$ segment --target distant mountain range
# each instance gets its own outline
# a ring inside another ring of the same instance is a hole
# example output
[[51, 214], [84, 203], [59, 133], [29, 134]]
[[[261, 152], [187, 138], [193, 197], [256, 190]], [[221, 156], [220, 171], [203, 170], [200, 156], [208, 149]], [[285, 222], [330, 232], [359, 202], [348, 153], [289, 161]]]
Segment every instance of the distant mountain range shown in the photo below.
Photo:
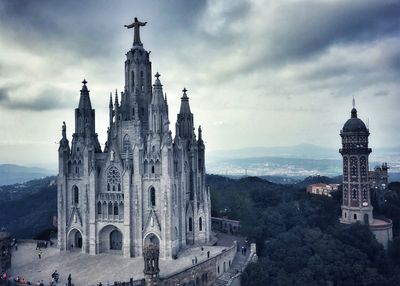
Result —
[[0, 186], [4, 185], [8, 185], [12, 184], [25, 182], [30, 180], [35, 179], [43, 178], [50, 175], [54, 175], [54, 172], [42, 168], [34, 167], [28, 167], [11, 164], [0, 164]]
[[[335, 177], [340, 175], [342, 171], [342, 159], [337, 149], [326, 148], [309, 144], [302, 144], [298, 145], [285, 147], [260, 147], [231, 150], [211, 151], [207, 153], [207, 172], [209, 173], [226, 175], [231, 176], [257, 176], [267, 178], [269, 176], [273, 177], [272, 181], [277, 178], [279, 183], [293, 183], [293, 181], [299, 181], [309, 176], [315, 176], [317, 175]], [[380, 148], [374, 149], [370, 157], [370, 169], [386, 161], [390, 167], [389, 174], [390, 181], [395, 181], [400, 179], [400, 147], [396, 148]]]
[[[272, 147], [256, 147], [226, 150], [215, 150], [207, 152], [208, 159], [213, 160], [233, 158], [244, 158], [267, 157], [280, 157], [287, 158], [285, 157], [307, 159], [342, 159], [338, 151], [339, 148], [328, 148], [310, 144], [297, 144], [299, 145]], [[373, 148], [372, 158], [386, 156], [395, 154], [400, 156], [400, 145], [399, 147], [381, 148]]]

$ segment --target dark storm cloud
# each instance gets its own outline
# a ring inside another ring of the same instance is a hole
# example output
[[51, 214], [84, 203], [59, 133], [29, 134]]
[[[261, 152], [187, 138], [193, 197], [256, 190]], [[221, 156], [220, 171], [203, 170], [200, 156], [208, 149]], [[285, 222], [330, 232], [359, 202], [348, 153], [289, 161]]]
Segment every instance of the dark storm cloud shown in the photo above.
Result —
[[381, 90], [381, 91], [376, 92], [375, 91], [374, 96], [388, 96], [389, 94], [389, 92], [385, 90]]
[[[202, 36], [211, 47], [222, 50], [224, 54], [234, 51], [243, 50], [243, 57], [242, 72], [251, 72], [266, 68], [272, 68], [301, 61], [309, 60], [324, 53], [332, 46], [367, 43], [389, 37], [400, 37], [400, 1], [299, 1], [286, 3], [273, 4], [269, 6], [265, 3], [265, 9], [261, 9], [264, 5], [253, 7], [249, 4], [244, 4], [233, 10], [233, 18], [227, 12], [221, 13], [221, 17], [225, 17], [226, 23], [225, 27], [214, 33], [206, 31]], [[235, 32], [231, 27], [241, 25], [246, 27]], [[388, 63], [396, 69], [399, 64], [399, 60]], [[231, 72], [236, 73], [236, 69]]]
[[160, 37], [173, 37], [168, 33], [178, 27], [185, 29], [190, 28], [192, 21], [205, 5], [205, 1], [177, 1], [171, 2], [161, 1], [152, 7], [145, 5], [139, 1], [96, 1], [92, 0], [84, 1], [63, 1], [59, 0], [33, 1], [26, 0], [20, 1], [7, 0], [0, 7], [0, 22], [11, 28], [15, 36], [25, 43], [30, 41], [32, 48], [43, 49], [49, 49], [54, 52], [68, 50], [79, 56], [89, 58], [102, 58], [115, 52], [119, 43], [118, 38], [121, 34], [121, 30], [126, 29], [122, 26], [133, 20], [134, 15], [146, 21], [149, 17], [158, 19], [151, 22], [155, 29], [164, 30]]
[[16, 92], [20, 93], [19, 89], [8, 88], [2, 87], [0, 90], [0, 106], [8, 109], [17, 110], [43, 111], [65, 108], [65, 107], [72, 108], [71, 101], [66, 98], [65, 96], [61, 96], [62, 91], [52, 90], [47, 90], [39, 93], [37, 96], [26, 98], [17, 97], [11, 95]]
[[286, 21], [280, 21], [281, 25], [277, 29], [272, 37], [272, 41], [277, 45], [277, 54], [287, 59], [294, 58], [302, 58], [322, 51], [331, 45], [341, 43], [369, 41], [389, 35], [394, 34], [399, 34], [400, 28], [400, 23], [399, 19], [400, 11], [400, 2], [370, 1], [344, 1], [342, 2], [317, 2], [305, 3], [299, 2], [294, 5], [287, 5], [284, 9]]

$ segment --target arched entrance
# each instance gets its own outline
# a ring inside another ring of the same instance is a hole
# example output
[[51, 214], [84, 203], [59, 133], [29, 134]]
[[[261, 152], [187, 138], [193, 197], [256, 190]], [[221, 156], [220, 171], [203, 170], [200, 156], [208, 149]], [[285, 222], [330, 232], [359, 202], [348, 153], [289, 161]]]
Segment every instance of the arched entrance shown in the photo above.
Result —
[[99, 240], [98, 245], [98, 249], [99, 253], [113, 253], [122, 254], [123, 244], [123, 235], [122, 233], [116, 226], [112, 225], [108, 225], [103, 228], [100, 231], [98, 236]]
[[83, 243], [82, 234], [79, 229], [72, 229], [69, 233], [68, 238], [68, 242], [67, 249], [72, 250], [77, 249], [81, 250], [82, 248]]
[[160, 241], [157, 235], [153, 234], [154, 233], [150, 233], [145, 237], [144, 242], [144, 247], [149, 246], [147, 245], [153, 244], [159, 247], [160, 243]]
[[75, 249], [76, 248], [82, 248], [82, 236], [80, 232], [78, 230], [75, 234], [74, 239], [75, 244], [74, 242]]
[[122, 233], [118, 230], [116, 229], [110, 232], [110, 246], [109, 246], [111, 250], [122, 250]]

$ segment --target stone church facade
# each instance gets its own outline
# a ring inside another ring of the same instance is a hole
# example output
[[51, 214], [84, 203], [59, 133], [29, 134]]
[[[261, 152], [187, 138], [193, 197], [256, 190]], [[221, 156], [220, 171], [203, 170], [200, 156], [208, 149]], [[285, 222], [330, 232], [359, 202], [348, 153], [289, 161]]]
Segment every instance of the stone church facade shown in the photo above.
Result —
[[135, 28], [133, 47], [126, 53], [124, 91], [114, 96], [110, 95], [109, 110], [109, 125], [107, 141], [102, 150], [95, 128], [95, 111], [92, 107], [86, 80], [83, 81], [78, 108], [75, 109], [75, 131], [70, 145], [66, 135], [66, 126], [64, 122], [59, 149], [58, 199], [58, 243], [61, 250], [81, 249], [82, 252], [91, 254], [108, 253], [117, 253], [127, 257], [143, 256], [143, 248], [149, 244], [159, 245], [160, 258], [172, 258], [185, 246], [209, 243], [211, 230], [211, 209], [210, 194], [205, 185], [205, 150], [201, 127], [198, 127], [197, 138], [186, 89], [183, 90], [180, 109], [176, 119], [174, 139], [170, 130], [168, 106], [158, 72], [152, 84], [152, 73], [149, 52], [144, 49], [140, 40], [139, 27], [146, 24], [136, 20], [126, 28]]

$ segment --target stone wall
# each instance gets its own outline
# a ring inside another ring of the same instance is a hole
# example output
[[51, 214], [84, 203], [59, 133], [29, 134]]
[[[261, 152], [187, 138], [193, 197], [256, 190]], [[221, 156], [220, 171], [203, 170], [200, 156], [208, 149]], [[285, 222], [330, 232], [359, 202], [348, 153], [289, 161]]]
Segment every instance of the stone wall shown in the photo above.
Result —
[[171, 275], [167, 277], [161, 277], [159, 285], [162, 286], [174, 286], [178, 285], [182, 286], [207, 285], [212, 285], [215, 280], [225, 272], [228, 270], [235, 256], [237, 247], [236, 241], [235, 244], [223, 251], [219, 254], [184, 270]]

